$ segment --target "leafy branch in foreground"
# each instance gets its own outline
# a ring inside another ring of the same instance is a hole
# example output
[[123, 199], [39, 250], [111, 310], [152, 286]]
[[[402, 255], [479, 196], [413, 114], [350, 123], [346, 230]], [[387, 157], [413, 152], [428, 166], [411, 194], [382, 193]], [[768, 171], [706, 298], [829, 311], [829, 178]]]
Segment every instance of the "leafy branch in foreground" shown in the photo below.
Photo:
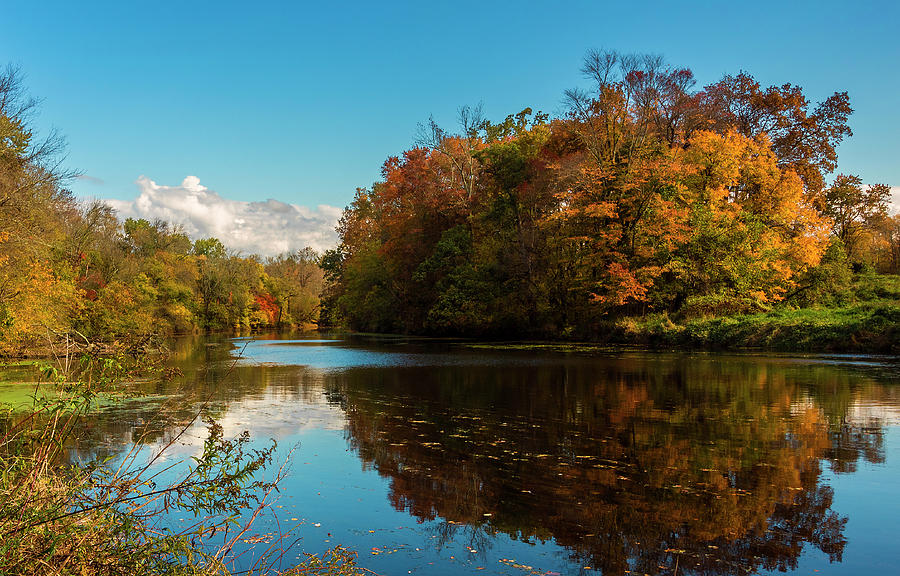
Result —
[[[69, 452], [83, 437], [85, 419], [101, 399], [129, 374], [121, 356], [110, 358], [85, 355], [67, 371], [48, 366], [43, 372], [53, 390], [35, 399], [31, 411], [23, 412], [7, 408], [0, 418], [0, 574], [96, 574], [100, 575], [137, 574], [192, 575], [228, 574], [228, 567], [242, 554], [237, 547], [258, 515], [270, 505], [279, 482], [286, 476], [291, 453], [270, 480], [261, 475], [273, 461], [276, 445], [274, 439], [262, 448], [253, 448], [248, 432], [226, 439], [222, 426], [209, 416], [202, 416], [208, 433], [200, 454], [193, 458], [189, 468], [172, 479], [182, 464], [164, 463], [164, 457], [195, 423], [201, 411], [165, 443], [150, 454], [139, 438], [123, 456], [74, 464]], [[305, 574], [357, 574], [353, 553], [339, 553], [296, 567]], [[270, 562], [281, 559], [286, 534], [281, 535], [252, 568], [251, 573], [271, 573]], [[175, 513], [194, 517], [187, 527], [172, 522]]]

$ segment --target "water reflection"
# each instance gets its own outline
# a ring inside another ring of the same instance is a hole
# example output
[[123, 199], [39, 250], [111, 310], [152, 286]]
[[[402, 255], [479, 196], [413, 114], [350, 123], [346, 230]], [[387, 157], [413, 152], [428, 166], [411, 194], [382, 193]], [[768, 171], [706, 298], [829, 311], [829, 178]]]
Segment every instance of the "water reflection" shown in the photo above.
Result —
[[391, 503], [422, 520], [441, 518], [480, 529], [489, 535], [503, 532], [519, 540], [552, 539], [570, 550], [574, 561], [614, 574], [630, 571], [656, 573], [679, 566], [682, 573], [732, 573], [738, 569], [794, 569], [805, 545], [814, 546], [839, 562], [846, 543], [843, 532], [847, 519], [831, 509], [833, 491], [820, 482], [823, 461], [842, 471], [853, 471], [858, 461], [882, 462], [885, 456], [880, 426], [854, 426], [846, 416], [855, 396], [880, 393], [876, 386], [829, 367], [792, 367], [759, 360], [629, 357], [590, 361], [570, 361], [534, 368], [411, 368], [395, 370], [354, 369], [328, 379], [347, 414], [350, 441], [363, 460], [391, 479]]
[[[562, 571], [581, 572], [588, 566], [605, 574], [713, 574], [796, 569], [801, 556], [814, 549], [832, 562], [841, 561], [848, 546], [848, 508], [836, 510], [828, 474], [853, 474], [863, 463], [878, 464], [886, 461], [885, 428], [900, 423], [900, 400], [893, 369], [872, 361], [848, 368], [829, 362], [767, 357], [631, 353], [596, 355], [474, 350], [450, 344], [426, 344], [396, 340], [371, 342], [305, 339], [295, 341], [181, 340], [172, 359], [182, 377], [140, 384], [143, 392], [172, 402], [135, 401], [103, 412], [87, 425], [91, 433], [74, 452], [85, 457], [120, 451], [136, 440], [162, 443], [190, 423], [201, 408], [215, 414], [229, 433], [249, 428], [255, 437], [293, 441], [308, 431], [342, 430], [350, 452], [341, 467], [354, 463], [387, 479], [386, 493], [373, 490], [366, 501], [339, 504], [329, 510], [352, 524], [360, 507], [374, 508], [387, 498], [392, 507], [421, 523], [420, 539], [409, 547], [460, 543], [491, 561], [486, 573], [545, 573], [508, 560], [511, 543], [544, 543], [563, 553]], [[383, 573], [403, 573], [417, 565], [413, 553], [371, 559]], [[187, 456], [202, 442], [203, 428], [195, 424], [174, 456]], [[346, 470], [327, 470], [321, 482], [349, 482]], [[368, 550], [364, 533], [356, 541], [334, 540]], [[366, 532], [357, 526], [343, 536]], [[314, 504], [300, 500], [300, 510]]]

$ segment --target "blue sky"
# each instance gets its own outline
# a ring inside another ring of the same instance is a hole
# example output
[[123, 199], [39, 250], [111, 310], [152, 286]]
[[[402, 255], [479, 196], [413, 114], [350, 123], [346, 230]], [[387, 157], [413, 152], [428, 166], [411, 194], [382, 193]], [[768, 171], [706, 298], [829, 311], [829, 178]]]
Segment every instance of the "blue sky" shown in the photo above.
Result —
[[452, 127], [458, 106], [483, 102], [488, 117], [498, 120], [527, 106], [553, 113], [560, 112], [562, 91], [583, 83], [579, 71], [583, 56], [591, 47], [663, 54], [671, 64], [691, 67], [702, 85], [745, 69], [765, 84], [790, 82], [800, 85], [812, 100], [822, 100], [836, 90], [848, 90], [855, 111], [850, 123], [856, 134], [840, 148], [840, 171], [858, 174], [866, 181], [900, 185], [899, 129], [900, 47], [896, 35], [900, 11], [894, 2], [599, 2], [345, 2], [341, 3], [235, 2], [43, 2], [6, 0], [0, 25], [0, 60], [21, 66], [32, 94], [44, 99], [38, 125], [58, 127], [69, 139], [68, 164], [89, 176], [72, 184], [77, 195], [117, 199], [122, 209], [146, 190], [138, 181], [141, 176], [173, 194], [185, 192], [180, 183], [192, 175], [216, 198], [233, 203], [273, 200], [302, 207], [345, 207], [357, 186], [368, 186], [377, 178], [384, 159], [411, 146], [418, 124], [433, 114], [440, 123]]

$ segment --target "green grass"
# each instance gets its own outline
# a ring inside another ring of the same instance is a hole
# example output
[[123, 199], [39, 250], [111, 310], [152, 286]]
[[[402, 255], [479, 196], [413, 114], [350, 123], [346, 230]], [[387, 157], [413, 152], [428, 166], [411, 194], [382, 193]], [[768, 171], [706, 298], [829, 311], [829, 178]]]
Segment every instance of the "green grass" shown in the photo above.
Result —
[[579, 334], [586, 342], [506, 342], [465, 344], [471, 348], [511, 350], [541, 350], [563, 352], [608, 352], [611, 347], [632, 346], [656, 348], [719, 349], [758, 349], [788, 352], [839, 352], [873, 354], [900, 354], [900, 279], [893, 277], [878, 277], [863, 288], [859, 286], [851, 303], [838, 307], [794, 308], [784, 307], [754, 314], [684, 318], [664, 313], [622, 318], [598, 326], [592, 334]]
[[763, 313], [734, 316], [697, 318], [680, 321], [670, 319], [666, 314], [622, 319], [616, 323], [608, 336], [608, 341], [651, 346], [730, 349], [764, 349], [782, 351], [875, 353], [900, 354], [900, 302], [868, 302], [840, 308], [777, 309]]
[[871, 304], [867, 303], [844, 308], [824, 309], [776, 310], [767, 313], [729, 318], [696, 319], [687, 322], [678, 340], [690, 344], [730, 348], [739, 347], [761, 348], [789, 351], [812, 351], [882, 353], [900, 353], [900, 304]]
[[650, 346], [725, 349], [761, 349], [796, 352], [836, 352], [900, 354], [900, 276], [864, 273], [856, 276], [851, 286], [838, 296], [839, 305], [802, 308], [794, 308], [784, 305], [765, 312], [740, 315], [681, 318], [676, 315], [660, 314], [623, 318], [608, 326], [600, 338], [605, 341]]

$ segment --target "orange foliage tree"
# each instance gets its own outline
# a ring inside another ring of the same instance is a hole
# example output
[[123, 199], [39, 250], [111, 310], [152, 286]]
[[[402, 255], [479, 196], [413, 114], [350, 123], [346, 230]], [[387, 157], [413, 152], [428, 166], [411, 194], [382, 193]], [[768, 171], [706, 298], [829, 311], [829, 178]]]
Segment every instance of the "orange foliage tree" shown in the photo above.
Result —
[[351, 326], [364, 329], [445, 332], [590, 333], [609, 317], [651, 311], [678, 311], [688, 314], [732, 313], [766, 309], [791, 292], [799, 278], [820, 263], [832, 227], [822, 190], [824, 176], [836, 166], [836, 145], [850, 132], [846, 120], [851, 111], [845, 94], [837, 93], [812, 109], [799, 88], [789, 85], [764, 89], [746, 73], [696, 91], [690, 70], [668, 66], [658, 57], [595, 51], [587, 56], [583, 70], [591, 87], [567, 92], [568, 112], [555, 121], [526, 109], [496, 125], [482, 119], [477, 110], [463, 109], [461, 134], [449, 134], [430, 122], [421, 145], [385, 162], [382, 181], [358, 193], [339, 227], [342, 240], [332, 278], [331, 300]]

